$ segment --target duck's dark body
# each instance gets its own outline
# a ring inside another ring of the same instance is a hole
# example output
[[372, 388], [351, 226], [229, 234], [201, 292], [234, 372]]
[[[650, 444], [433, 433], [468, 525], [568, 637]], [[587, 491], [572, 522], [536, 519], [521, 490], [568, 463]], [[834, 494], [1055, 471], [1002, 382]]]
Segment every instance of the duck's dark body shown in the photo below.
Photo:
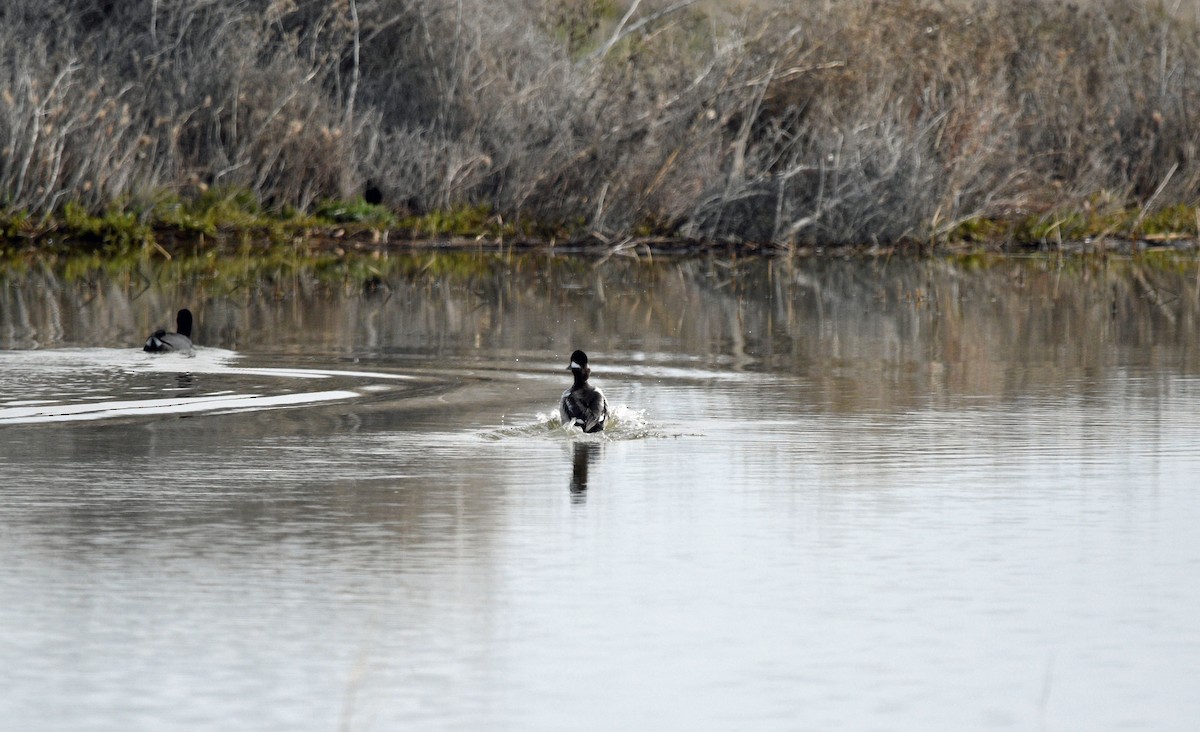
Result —
[[575, 351], [572, 355], [570, 369], [574, 375], [574, 384], [563, 393], [560, 402], [560, 416], [563, 424], [570, 424], [582, 428], [585, 433], [595, 433], [604, 429], [608, 414], [606, 400], [601, 391], [587, 383], [590, 371], [587, 365], [587, 355], [581, 351]]
[[161, 329], [157, 330], [147, 339], [143, 350], [147, 352], [189, 352], [194, 348], [190, 338], [192, 330], [192, 315], [188, 309], [181, 309], [177, 315], [177, 332], [171, 333]]

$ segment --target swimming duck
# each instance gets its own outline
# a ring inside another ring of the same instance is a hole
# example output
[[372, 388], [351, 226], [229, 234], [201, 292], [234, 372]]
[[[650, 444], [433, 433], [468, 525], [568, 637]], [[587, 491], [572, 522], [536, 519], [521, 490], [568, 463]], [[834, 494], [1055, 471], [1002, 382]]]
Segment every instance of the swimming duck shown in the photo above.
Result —
[[601, 391], [587, 383], [590, 373], [587, 356], [582, 350], [577, 350], [572, 353], [568, 369], [572, 372], [574, 379], [573, 385], [563, 393], [560, 403], [560, 416], [563, 424], [569, 424], [581, 427], [586, 434], [603, 431], [608, 414], [606, 400]]
[[177, 332], [169, 333], [162, 329], [157, 330], [147, 339], [143, 350], [147, 352], [190, 352], [192, 348], [192, 343], [190, 339], [192, 328], [192, 313], [186, 308], [180, 310], [177, 315]]

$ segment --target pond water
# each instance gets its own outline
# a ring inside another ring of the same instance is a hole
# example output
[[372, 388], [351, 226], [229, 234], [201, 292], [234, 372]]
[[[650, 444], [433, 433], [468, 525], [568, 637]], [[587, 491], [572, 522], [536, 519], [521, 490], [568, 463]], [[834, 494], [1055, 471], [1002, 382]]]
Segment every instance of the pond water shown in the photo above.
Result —
[[[210, 264], [11, 267], [0, 276], [0, 718], [21, 730], [771, 729], [1193, 729], [1200, 707], [1200, 279], [1197, 263], [1063, 260], [599, 260], [576, 257], [428, 254], [335, 267], [284, 263], [229, 272]], [[585, 348], [615, 414], [605, 434], [579, 435], [552, 417], [572, 349]], [[195, 356], [142, 354], [140, 343], [184, 304], [196, 313]]]

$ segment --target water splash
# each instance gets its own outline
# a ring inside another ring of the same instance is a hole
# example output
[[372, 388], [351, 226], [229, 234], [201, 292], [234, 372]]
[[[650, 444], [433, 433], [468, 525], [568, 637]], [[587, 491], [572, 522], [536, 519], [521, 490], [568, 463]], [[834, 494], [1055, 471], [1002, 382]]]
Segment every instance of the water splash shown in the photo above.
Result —
[[481, 438], [492, 440], [520, 437], [540, 437], [554, 439], [604, 442], [668, 437], [673, 436], [662, 431], [647, 419], [646, 410], [636, 409], [622, 404], [610, 408], [605, 428], [602, 432], [586, 433], [578, 426], [562, 423], [558, 410], [535, 413], [533, 421], [480, 433]]

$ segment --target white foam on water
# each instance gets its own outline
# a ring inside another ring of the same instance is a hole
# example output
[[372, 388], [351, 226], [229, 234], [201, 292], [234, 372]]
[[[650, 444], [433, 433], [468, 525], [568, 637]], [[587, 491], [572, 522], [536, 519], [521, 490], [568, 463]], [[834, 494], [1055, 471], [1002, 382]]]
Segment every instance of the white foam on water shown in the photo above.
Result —
[[[223, 413], [298, 406], [359, 397], [363, 393], [342, 388], [294, 393], [248, 392], [243, 388], [215, 389], [199, 396], [132, 398], [116, 392], [129, 377], [150, 373], [167, 373], [265, 377], [284, 380], [309, 380], [335, 377], [380, 380], [413, 380], [412, 376], [380, 372], [327, 369], [240, 367], [234, 365], [240, 354], [220, 348], [196, 348], [191, 354], [150, 354], [130, 349], [89, 348], [16, 351], [0, 351], [0, 384], [6, 389], [27, 392], [19, 398], [0, 402], [0, 425], [84, 421], [167, 414]], [[162, 394], [177, 390], [163, 389]], [[373, 386], [366, 383], [364, 392]], [[263, 390], [273, 391], [268, 384]]]
[[358, 397], [358, 392], [346, 390], [327, 391], [267, 396], [252, 394], [234, 394], [217, 396], [165, 399], [124, 400], [75, 404], [42, 405], [30, 407], [13, 407], [0, 409], [0, 425], [97, 420], [123, 417], [165, 414], [183, 414], [203, 412], [236, 410], [241, 411], [291, 406]]

